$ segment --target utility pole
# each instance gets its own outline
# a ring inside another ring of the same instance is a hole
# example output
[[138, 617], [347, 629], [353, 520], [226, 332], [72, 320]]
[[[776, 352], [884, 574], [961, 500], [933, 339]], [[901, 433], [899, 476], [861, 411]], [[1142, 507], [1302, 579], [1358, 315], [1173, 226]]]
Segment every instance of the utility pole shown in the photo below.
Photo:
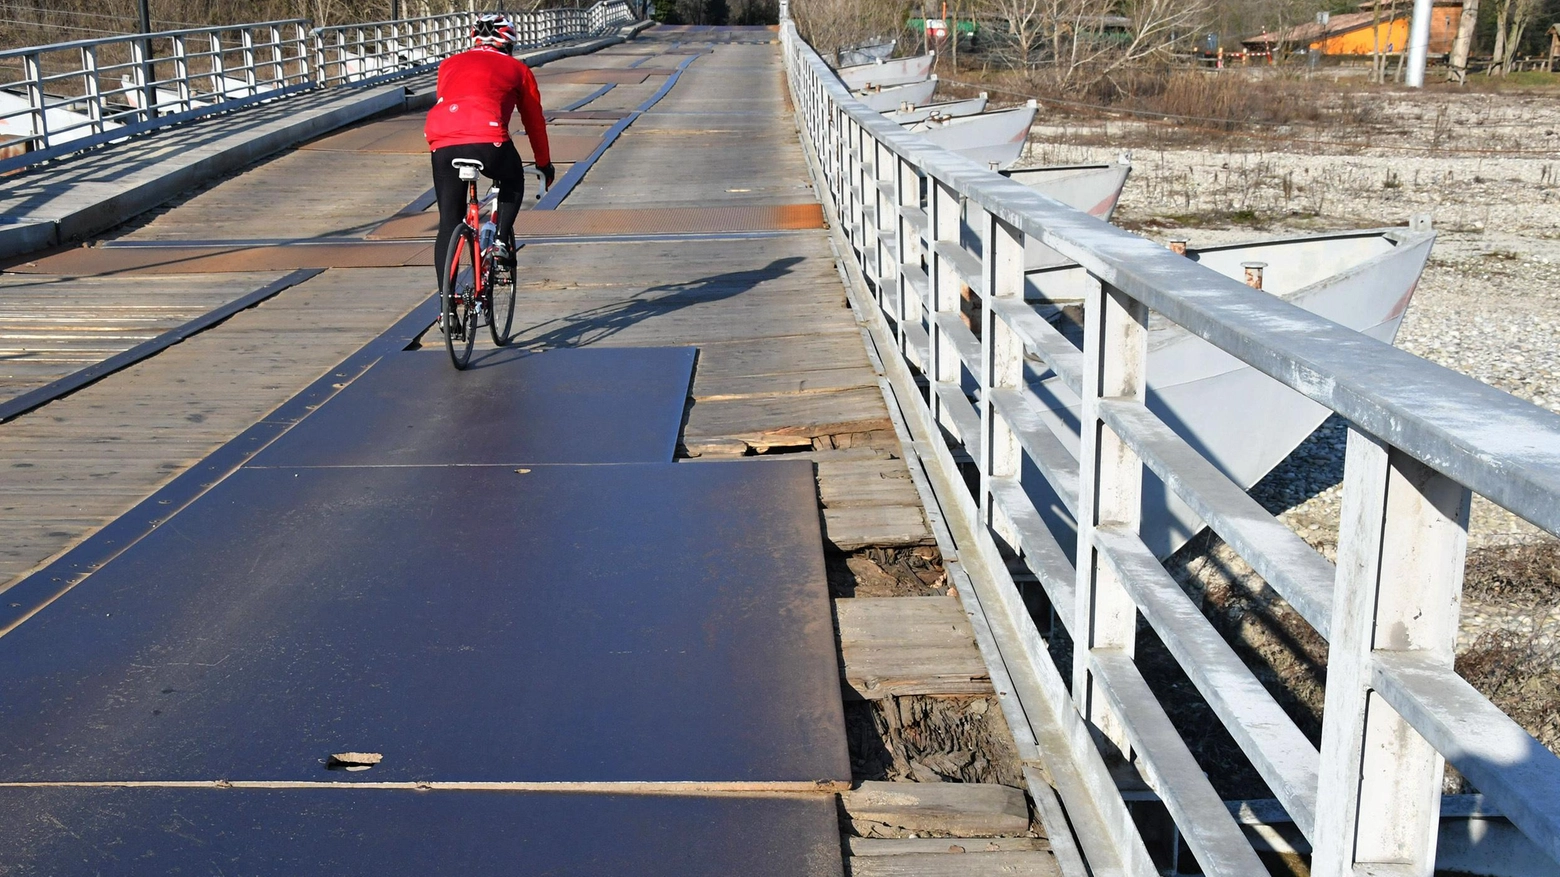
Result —
[[1417, 88], [1422, 87], [1427, 58], [1431, 17], [1433, 13], [1432, 0], [1415, 0], [1408, 43], [1407, 68], [1405, 82], [1408, 87]]
[[156, 110], [154, 69], [152, 63], [152, 41], [143, 35], [152, 33], [149, 6], [149, 0], [139, 0], [139, 28], [143, 38], [141, 42], [142, 61], [140, 67], [142, 87], [141, 91], [144, 110], [144, 119], [149, 121], [155, 118]]

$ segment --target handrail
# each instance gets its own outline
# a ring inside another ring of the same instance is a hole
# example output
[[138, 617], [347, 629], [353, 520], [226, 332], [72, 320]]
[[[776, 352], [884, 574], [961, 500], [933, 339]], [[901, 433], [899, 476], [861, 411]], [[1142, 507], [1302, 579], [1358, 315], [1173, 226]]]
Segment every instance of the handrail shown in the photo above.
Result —
[[[472, 11], [444, 15], [313, 28], [306, 18], [205, 27], [81, 40], [0, 51], [0, 174], [207, 115], [320, 88], [368, 85], [429, 71], [444, 57], [468, 47]], [[626, 0], [602, 0], [588, 9], [548, 10], [514, 17], [524, 49], [565, 41], [606, 35], [636, 20]]]
[[299, 18], [231, 25], [220, 25], [113, 36], [31, 46], [5, 50], [0, 50], [0, 60], [46, 51], [62, 51], [93, 47], [124, 42], [128, 40], [155, 40], [206, 34], [220, 33], [251, 28], [274, 27], [278, 28], [291, 25], [308, 25], [308, 20]]
[[[923, 464], [941, 489], [937, 498], [963, 569], [984, 571], [974, 586], [1018, 695], [1010, 723], [1053, 716], [1072, 745], [1040, 755], [1050, 769], [1085, 853], [1136, 874], [1150, 867], [1099, 750], [1072, 724], [1081, 720], [1118, 752], [1132, 754], [1209, 875], [1260, 872], [1227, 810], [1209, 805], [1209, 789], [1156, 701], [1145, 705], [1132, 656], [1139, 617], [1148, 621], [1315, 849], [1312, 873], [1336, 877], [1389, 862], [1421, 875], [1433, 867], [1443, 755], [1479, 778], [1481, 790], [1541, 849], [1559, 858], [1560, 761], [1508, 721], [1494, 734], [1498, 711], [1457, 677], [1452, 666], [1471, 495], [1481, 495], [1560, 536], [1560, 416], [1336, 324], [1044, 196], [913, 135], [856, 100], [796, 30], [782, 5], [782, 39], [794, 104], [827, 207], [867, 297], [858, 301]], [[1331, 563], [1273, 519], [1147, 406], [1149, 314], [1153, 313], [1350, 421], [1337, 564]], [[1140, 504], [1145, 464], [1200, 514], [1330, 643], [1321, 749], [1310, 745], [1144, 544]], [[1093, 281], [1085, 296], [1082, 350], [1050, 327], [1025, 295], [1024, 250], [1038, 241], [1082, 267]], [[1082, 401], [1076, 454], [1059, 449], [1026, 382], [1026, 355], [1054, 365]], [[1073, 639], [1071, 666], [1054, 666], [1007, 568], [1014, 554], [1034, 573], [1064, 624], [1047, 634]], [[1077, 550], [1064, 553], [1024, 487], [1026, 464], [1038, 468], [1077, 519]], [[1471, 698], [1483, 704], [1479, 721], [1443, 713]], [[978, 332], [960, 321], [966, 294], [978, 306]], [[976, 487], [960, 473], [961, 457], [976, 464]], [[1031, 726], [1035, 739], [1059, 731]]]

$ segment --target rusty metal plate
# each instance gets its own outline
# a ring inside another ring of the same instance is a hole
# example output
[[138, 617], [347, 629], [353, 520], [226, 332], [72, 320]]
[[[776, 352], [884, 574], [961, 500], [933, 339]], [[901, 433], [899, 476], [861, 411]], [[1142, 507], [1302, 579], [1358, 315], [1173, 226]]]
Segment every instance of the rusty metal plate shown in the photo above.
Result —
[[[556, 164], [575, 163], [588, 157], [601, 143], [600, 133], [588, 134], [562, 133], [555, 129], [549, 131], [549, 148], [552, 160]], [[529, 140], [522, 134], [517, 133], [512, 138], [516, 148], [524, 160], [529, 162], [535, 160]]]
[[674, 457], [694, 365], [695, 348], [605, 348], [556, 350], [538, 354], [518, 349], [479, 348], [465, 373], [452, 369], [435, 330], [423, 339], [438, 349], [389, 355], [252, 461], [253, 466], [283, 466], [671, 462]]
[[[511, 467], [411, 466], [238, 470], [0, 640], [0, 781], [675, 782], [741, 783], [776, 788], [843, 786], [850, 777], [812, 463], [799, 461]], [[328, 770], [327, 758], [341, 752], [382, 753], [381, 763], [359, 774]]]
[[635, 85], [644, 83], [649, 76], [667, 76], [677, 71], [671, 69], [637, 67], [639, 68], [618, 68], [559, 70], [549, 72], [547, 68], [537, 70], [536, 74], [540, 84], [543, 88], [550, 83]]
[[329, 244], [174, 246], [97, 247], [69, 249], [4, 268], [10, 273], [84, 277], [110, 275], [221, 273], [285, 271], [303, 268], [363, 268], [432, 265], [432, 244], [409, 242], [354, 242]]
[[[542, 237], [647, 234], [707, 234], [816, 229], [825, 228], [821, 206], [814, 202], [801, 204], [639, 209], [563, 209], [551, 211], [522, 211], [515, 222], [516, 237]], [[401, 240], [432, 239], [437, 229], [437, 215], [426, 214], [397, 216], [380, 225], [367, 236], [371, 240]]]
[[643, 875], [647, 877], [839, 877], [843, 870], [833, 795], [740, 796], [628, 795], [459, 791], [271, 789], [75, 788], [0, 788], [0, 811], [9, 827], [0, 841], [0, 860], [14, 877], [82, 877], [105, 874], [464, 875], [468, 877], [598, 877], [602, 875]]

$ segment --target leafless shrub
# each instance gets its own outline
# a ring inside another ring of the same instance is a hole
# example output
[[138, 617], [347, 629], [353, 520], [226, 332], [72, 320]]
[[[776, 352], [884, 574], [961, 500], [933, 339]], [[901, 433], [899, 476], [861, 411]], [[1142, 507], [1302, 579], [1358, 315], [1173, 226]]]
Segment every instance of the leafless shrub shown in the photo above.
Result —
[[794, 0], [790, 5], [790, 13], [802, 37], [820, 53], [827, 56], [841, 48], [855, 45], [875, 39], [900, 35], [906, 29], [906, 18], [902, 4], [883, 0]]

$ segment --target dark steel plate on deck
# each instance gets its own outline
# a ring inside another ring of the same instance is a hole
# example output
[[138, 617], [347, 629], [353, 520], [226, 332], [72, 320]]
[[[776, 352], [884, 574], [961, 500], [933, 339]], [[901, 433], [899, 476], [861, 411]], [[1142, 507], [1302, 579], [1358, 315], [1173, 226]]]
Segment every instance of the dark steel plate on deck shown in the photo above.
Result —
[[[239, 470], [0, 640], [0, 781], [198, 780], [503, 782], [680, 781], [767, 783], [849, 782], [850, 774], [812, 465], [803, 461], [525, 467], [413, 467]], [[343, 752], [381, 753], [382, 763], [358, 774], [326, 770], [327, 756]]]
[[483, 347], [474, 354], [471, 367], [462, 373], [452, 369], [436, 329], [423, 338], [438, 349], [390, 354], [251, 461], [251, 465], [272, 466], [670, 462], [674, 457], [694, 364], [695, 348], [626, 348], [562, 349], [541, 353]]
[[119, 874], [421, 875], [591, 877], [634, 874], [649, 877], [838, 877], [842, 870], [835, 807], [831, 795], [699, 797], [455, 791], [265, 789], [73, 788], [0, 788], [0, 811], [8, 825], [0, 847], [5, 873], [19, 877]]

